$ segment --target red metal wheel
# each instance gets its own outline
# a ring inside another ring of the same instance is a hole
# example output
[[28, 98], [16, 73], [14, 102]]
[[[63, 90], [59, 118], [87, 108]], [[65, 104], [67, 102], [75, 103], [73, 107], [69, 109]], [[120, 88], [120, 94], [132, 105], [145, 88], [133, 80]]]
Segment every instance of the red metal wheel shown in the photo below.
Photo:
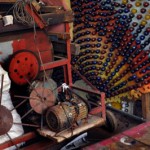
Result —
[[9, 65], [9, 71], [8, 69], [9, 75], [10, 77], [13, 82], [19, 85], [24, 85], [28, 83], [28, 81], [34, 80], [38, 75], [40, 70], [40, 62], [38, 58], [34, 52], [27, 50], [21, 50], [17, 52], [12, 55]]

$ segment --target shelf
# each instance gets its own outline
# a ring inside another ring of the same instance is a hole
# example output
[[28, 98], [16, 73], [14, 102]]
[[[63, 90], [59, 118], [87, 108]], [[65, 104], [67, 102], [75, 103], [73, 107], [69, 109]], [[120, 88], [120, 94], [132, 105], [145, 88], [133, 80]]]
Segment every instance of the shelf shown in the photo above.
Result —
[[39, 134], [45, 137], [49, 138], [58, 143], [63, 142], [63, 141], [72, 137], [88, 130], [92, 128], [97, 126], [101, 126], [104, 125], [105, 122], [104, 119], [97, 116], [95, 116], [89, 115], [89, 116], [85, 123], [84, 123], [80, 126], [79, 127], [75, 127], [73, 130], [69, 129], [63, 131], [59, 133], [54, 132], [49, 129], [50, 128], [46, 127], [42, 129], [38, 129]]

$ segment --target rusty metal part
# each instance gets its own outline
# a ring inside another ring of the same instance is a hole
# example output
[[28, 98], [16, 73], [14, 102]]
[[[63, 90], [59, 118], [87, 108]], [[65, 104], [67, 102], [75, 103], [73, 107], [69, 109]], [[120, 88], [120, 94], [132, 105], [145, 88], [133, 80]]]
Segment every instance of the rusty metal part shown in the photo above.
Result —
[[73, 123], [81, 123], [82, 120], [87, 118], [88, 113], [88, 109], [87, 106], [82, 100], [78, 99], [74, 99], [69, 102], [64, 102], [58, 105], [52, 107], [48, 109], [47, 113], [46, 114], [46, 120], [49, 127], [52, 131], [54, 131], [58, 132], [71, 127], [75, 124]]
[[13, 122], [13, 124], [24, 126], [31, 127], [39, 128], [41, 126], [33, 124], [29, 124], [21, 123]]
[[113, 113], [113, 112], [107, 110], [106, 113], [106, 121], [105, 125], [108, 131], [113, 132], [115, 132], [116, 131], [118, 126], [118, 122], [114, 114]]
[[29, 80], [30, 81], [35, 79], [39, 73], [40, 69], [40, 62], [37, 56], [31, 51], [25, 50], [21, 50], [17, 52], [12, 55], [9, 66], [9, 75], [13, 82], [19, 85], [22, 85], [27, 84], [27, 80]]
[[13, 144], [10, 140], [2, 144], [0, 144], [0, 149], [2, 150], [14, 145], [15, 143], [15, 145], [20, 143], [28, 141], [32, 139], [32, 141], [35, 137], [36, 139], [36, 135], [37, 136], [35, 132], [31, 132], [27, 133], [21, 136], [14, 139], [13, 140]]
[[42, 29], [46, 26], [46, 22], [44, 21], [42, 17], [40, 17], [40, 16], [35, 8], [33, 4], [26, 4], [24, 8], [30, 15], [35, 21], [38, 26]]
[[11, 128], [13, 124], [13, 117], [10, 110], [9, 110], [4, 106], [1, 105], [0, 108], [0, 135], [3, 135], [7, 133]]
[[41, 114], [46, 111], [48, 107], [54, 106], [54, 105], [56, 102], [56, 98], [53, 93], [50, 89], [41, 87], [38, 87], [36, 88], [31, 92], [30, 97], [30, 104], [34, 111], [40, 114]]

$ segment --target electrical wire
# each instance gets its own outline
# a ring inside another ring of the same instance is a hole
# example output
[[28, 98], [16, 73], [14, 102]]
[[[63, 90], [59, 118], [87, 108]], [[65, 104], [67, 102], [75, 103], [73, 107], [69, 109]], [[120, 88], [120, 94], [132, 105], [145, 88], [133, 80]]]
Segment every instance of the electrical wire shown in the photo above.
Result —
[[[43, 71], [44, 75], [47, 80], [50, 85], [51, 83], [49, 81], [49, 80], [48, 76], [44, 67], [44, 64], [40, 53], [39, 46], [38, 48], [37, 44], [38, 46], [37, 37], [36, 24], [34, 18], [33, 19], [33, 23], [34, 37], [34, 42], [36, 47], [36, 51], [37, 50], [40, 61]], [[30, 3], [30, 7], [33, 13], [33, 7], [31, 1]]]
[[36, 23], [33, 17], [32, 18], [33, 14], [31, 15], [26, 11], [24, 7], [25, 7], [26, 3], [28, 2], [29, 5], [31, 10], [32, 10], [32, 14], [33, 12], [33, 8], [32, 1], [30, 1], [30, 0], [26, 2], [27, 1], [22, 0], [18, 0], [15, 4], [14, 6], [13, 13], [14, 19], [18, 22], [25, 25], [32, 26], [33, 26], [34, 36], [34, 42], [36, 47], [36, 51], [37, 50], [40, 61], [44, 75], [50, 85], [51, 83], [49, 82], [49, 78], [44, 67], [44, 65], [43, 61], [41, 57], [40, 51], [38, 46], [37, 35], [36, 27]]
[[[17, 0], [13, 7], [13, 14], [15, 21], [17, 21], [19, 23], [29, 26], [33, 26], [33, 18], [25, 9], [26, 2], [22, 0], [18, 0], [18, 2]], [[29, 3], [31, 3], [30, 1]]]

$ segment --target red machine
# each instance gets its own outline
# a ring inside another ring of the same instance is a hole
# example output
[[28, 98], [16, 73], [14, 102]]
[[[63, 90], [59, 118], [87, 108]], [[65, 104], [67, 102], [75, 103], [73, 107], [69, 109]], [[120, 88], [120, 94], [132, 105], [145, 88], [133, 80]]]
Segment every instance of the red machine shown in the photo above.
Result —
[[[23, 123], [21, 125], [30, 127], [36, 127], [39, 134], [43, 136], [48, 137], [59, 143], [63, 141], [90, 129], [94, 127], [104, 125], [106, 120], [105, 103], [105, 94], [100, 92], [90, 83], [77, 71], [71, 67], [71, 48], [69, 34], [69, 26], [68, 22], [72, 22], [72, 13], [66, 11], [62, 11], [54, 14], [54, 13], [43, 14], [44, 22], [48, 22], [48, 26], [62, 22], [65, 22], [65, 33], [53, 33], [47, 30], [45, 24], [43, 27], [43, 20], [41, 20], [39, 15], [34, 11], [32, 14], [33, 9], [27, 5], [27, 10], [34, 19], [38, 26], [46, 29], [44, 30], [34, 28], [34, 33], [31, 29], [31, 27], [26, 27], [16, 23], [10, 27], [2, 27], [2, 22], [0, 22], [1, 30], [0, 46], [2, 47], [1, 52], [1, 59], [2, 65], [5, 58], [10, 55], [9, 65], [8, 70], [9, 75], [12, 81], [16, 84], [21, 86], [27, 84], [32, 88], [30, 97], [20, 96], [17, 97], [26, 98], [14, 108], [22, 107], [20, 106], [29, 99], [30, 103], [31, 109], [22, 116], [22, 119], [26, 117], [33, 109], [36, 113], [41, 115], [41, 120], [46, 113], [46, 118], [48, 126], [42, 122], [42, 125], [39, 125]], [[56, 87], [59, 93], [64, 93], [65, 97], [64, 102], [57, 102], [52, 90], [43, 86], [41, 87], [34, 87], [33, 89], [31, 82], [37, 78], [39, 78], [44, 83], [46, 79], [48, 81], [49, 75], [46, 71], [52, 71], [50, 70], [62, 66], [63, 68], [65, 86]], [[90, 110], [86, 101], [73, 91], [73, 89], [81, 90], [85, 92], [89, 92], [98, 95], [100, 98], [99, 105]], [[0, 149], [2, 149], [15, 145], [15, 147], [19, 143], [25, 142], [33, 139], [37, 136], [35, 132], [27, 132], [21, 137], [15, 139], [11, 139], [7, 142], [0, 145]], [[66, 50], [66, 57], [58, 56], [54, 55], [55, 49], [53, 51], [53, 45], [48, 36], [53, 36], [56, 38], [61, 39], [65, 42]], [[72, 79], [72, 69], [88, 84], [92, 87], [92, 91], [73, 86]], [[0, 118], [4, 113], [7, 118], [7, 122], [10, 122], [9, 126], [2, 126], [1, 129], [4, 129], [0, 135], [4, 135], [8, 132], [12, 125], [14, 121], [9, 110], [2, 106], [0, 106]], [[67, 117], [62, 118], [60, 113], [64, 113]], [[56, 21], [56, 17], [61, 18], [63, 15], [63, 18]], [[40, 144], [36, 143], [36, 148], [39, 148]], [[53, 130], [56, 126], [57, 124], [58, 130]], [[7, 123], [2, 120], [2, 124], [4, 125]], [[40, 72], [42, 72], [42, 76], [38, 77]], [[14, 30], [18, 30], [19, 31], [11, 32]], [[99, 114], [98, 117], [94, 115]], [[51, 143], [49, 140], [48, 142], [50, 145]], [[49, 19], [50, 17], [52, 21]]]

